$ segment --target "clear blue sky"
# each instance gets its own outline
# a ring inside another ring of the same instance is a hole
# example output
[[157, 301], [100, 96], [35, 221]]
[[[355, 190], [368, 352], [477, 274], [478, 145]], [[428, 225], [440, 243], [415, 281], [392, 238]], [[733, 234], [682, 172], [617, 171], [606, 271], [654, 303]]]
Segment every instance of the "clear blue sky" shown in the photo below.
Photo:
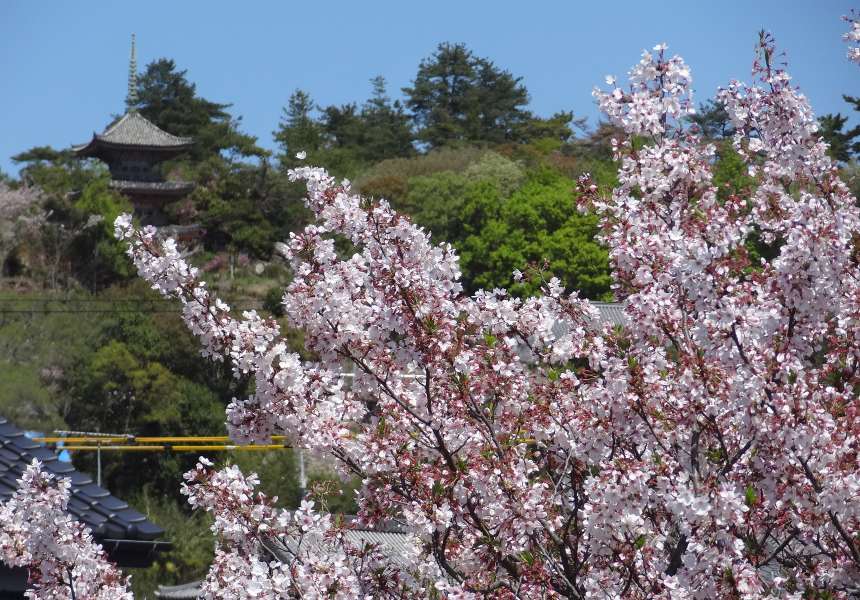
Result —
[[848, 27], [838, 18], [853, 5], [835, 0], [588, 1], [570, 0], [515, 2], [481, 0], [280, 2], [248, 1], [149, 0], [136, 2], [4, 0], [0, 3], [0, 169], [10, 174], [18, 171], [8, 157], [39, 144], [62, 148], [87, 141], [124, 108], [131, 33], [137, 33], [139, 70], [160, 57], [173, 58], [205, 99], [233, 105], [232, 114], [244, 116], [242, 130], [259, 138], [262, 147], [275, 148], [271, 134], [292, 91], [300, 87], [322, 105], [364, 101], [371, 93], [370, 78], [382, 74], [388, 81], [390, 95], [397, 98], [415, 75], [419, 63], [442, 42], [464, 42], [476, 54], [522, 78], [532, 97], [530, 107], [537, 115], [548, 116], [559, 110], [571, 110], [595, 123], [598, 115], [590, 93], [610, 73], [622, 79], [644, 49], [664, 42], [691, 65], [697, 102], [706, 100], [734, 76], [748, 83], [758, 29], [770, 29], [787, 58], [794, 83], [810, 98], [817, 114], [848, 112], [840, 94], [860, 95], [860, 68], [845, 61], [847, 46], [840, 38]]

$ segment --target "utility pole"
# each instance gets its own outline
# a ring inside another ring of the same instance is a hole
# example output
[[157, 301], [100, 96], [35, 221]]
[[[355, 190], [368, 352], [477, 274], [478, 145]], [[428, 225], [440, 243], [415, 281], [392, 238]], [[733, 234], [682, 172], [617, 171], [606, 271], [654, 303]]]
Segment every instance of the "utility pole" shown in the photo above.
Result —
[[299, 448], [300, 468], [300, 473], [299, 480], [301, 495], [301, 500], [305, 499], [307, 483], [307, 479], [305, 473], [305, 466], [304, 459], [303, 448]]

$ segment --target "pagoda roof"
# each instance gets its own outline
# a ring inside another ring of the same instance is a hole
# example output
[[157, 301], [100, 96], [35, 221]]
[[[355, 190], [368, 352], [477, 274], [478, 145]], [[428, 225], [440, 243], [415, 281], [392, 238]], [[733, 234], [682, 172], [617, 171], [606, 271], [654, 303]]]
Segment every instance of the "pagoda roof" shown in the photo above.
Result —
[[107, 128], [103, 134], [94, 133], [93, 138], [90, 142], [72, 147], [72, 150], [82, 157], [98, 156], [100, 148], [110, 149], [114, 148], [138, 150], [167, 150], [175, 152], [181, 152], [187, 150], [193, 143], [193, 138], [180, 137], [172, 135], [160, 129], [135, 111], [129, 111], [118, 121]]

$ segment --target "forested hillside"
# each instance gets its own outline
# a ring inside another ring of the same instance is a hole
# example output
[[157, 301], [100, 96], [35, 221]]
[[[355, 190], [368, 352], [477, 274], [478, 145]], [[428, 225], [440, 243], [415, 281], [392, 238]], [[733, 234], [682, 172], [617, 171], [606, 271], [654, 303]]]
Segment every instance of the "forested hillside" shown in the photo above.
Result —
[[[532, 263], [544, 264], [571, 291], [593, 300], [612, 300], [607, 250], [594, 240], [599, 217], [577, 211], [571, 191], [580, 176], [589, 172], [601, 186], [617, 185], [612, 142], [627, 139], [622, 129], [604, 122], [588, 123], [563, 110], [544, 118], [529, 112], [529, 94], [520, 78], [460, 45], [443, 44], [418, 66], [413, 82], [396, 101], [382, 76], [373, 78], [373, 96], [340, 106], [318, 106], [311, 90], [297, 90], [285, 100], [280, 126], [272, 134], [282, 150], [276, 156], [260, 147], [227, 105], [200, 97], [189, 73], [169, 59], [154, 61], [138, 77], [135, 109], [148, 120], [172, 135], [195, 138], [192, 151], [160, 165], [169, 181], [196, 181], [197, 187], [188, 199], [167, 207], [174, 224], [202, 224], [202, 236], [184, 250], [215, 290], [238, 310], [253, 309], [278, 319], [293, 350], [312, 360], [299, 333], [290, 330], [278, 301], [291, 276], [276, 251], [276, 243], [308, 224], [309, 212], [303, 207], [304, 185], [290, 182], [285, 171], [299, 164], [296, 153], [307, 152], [306, 164], [324, 166], [366, 196], [385, 200], [458, 252], [465, 292], [500, 287], [519, 297], [538, 294], [538, 282], [515, 281], [512, 272]], [[127, 199], [108, 188], [109, 172], [99, 161], [78, 159], [70, 149], [45, 147], [35, 144], [13, 157], [21, 172], [0, 180], [0, 413], [21, 428], [46, 432], [62, 429], [159, 436], [224, 435], [224, 406], [253, 387], [248, 379], [234, 379], [228, 367], [202, 358], [175, 305], [164, 302], [135, 274], [112, 230], [115, 217], [132, 209]], [[179, 583], [205, 575], [213, 550], [205, 518], [191, 515], [176, 484], [197, 459], [194, 453], [106, 453], [102, 466], [104, 484], [167, 529], [176, 549], [132, 581], [144, 594], [157, 583]], [[725, 198], [753, 184], [740, 157], [725, 140], [733, 134], [722, 106], [710, 101], [689, 121], [717, 145], [715, 172]], [[255, 454], [223, 453], [213, 459], [236, 462], [261, 474], [262, 488], [290, 507], [299, 503], [296, 457], [286, 451]], [[847, 131], [843, 115], [824, 115], [821, 132], [848, 177], [857, 172], [860, 126]], [[78, 468], [93, 473], [95, 456], [80, 451], [71, 457]], [[332, 507], [350, 510], [349, 484], [344, 496], [332, 496]], [[332, 478], [322, 465], [315, 465], [310, 479]], [[351, 253], [347, 240], [337, 239], [338, 252]], [[860, 110], [860, 100], [846, 96], [854, 109]], [[633, 146], [649, 143], [647, 139], [632, 139]], [[752, 253], [769, 250], [751, 245]]]

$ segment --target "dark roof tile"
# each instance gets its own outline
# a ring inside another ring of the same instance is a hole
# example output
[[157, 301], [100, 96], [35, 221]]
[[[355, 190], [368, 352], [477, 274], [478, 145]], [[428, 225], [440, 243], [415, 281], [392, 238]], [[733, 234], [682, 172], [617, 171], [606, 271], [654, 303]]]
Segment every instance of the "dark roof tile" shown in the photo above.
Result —
[[164, 534], [164, 530], [149, 521], [145, 521], [141, 523], [135, 523], [137, 530], [137, 539], [144, 540], [154, 540], [160, 537]]
[[11, 425], [5, 424], [0, 425], [0, 437], [7, 438], [12, 438], [19, 437], [23, 436], [23, 431]]
[[95, 532], [98, 526], [108, 521], [107, 517], [91, 511], [81, 511], [81, 517], [91, 528]]
[[109, 516], [110, 523], [114, 524], [122, 528], [125, 536], [132, 539], [136, 538], [137, 532], [137, 528], [136, 524], [130, 531], [133, 525], [132, 523], [114, 514]]
[[121, 511], [126, 509], [130, 506], [125, 502], [115, 497], [111, 496], [107, 496], [107, 497], [99, 499], [99, 505], [113, 512]]
[[[92, 483], [92, 479], [82, 473], [75, 471], [70, 472], [62, 473], [64, 477], [69, 478], [72, 484], [73, 488], [83, 486]], [[58, 472], [55, 469], [54, 472]], [[55, 465], [51, 465], [52, 467]]]
[[18, 485], [19, 487], [18, 480], [23, 475], [23, 471], [21, 474], [16, 474], [10, 471], [6, 471], [0, 475], [0, 482], [13, 489], [17, 491]]
[[37, 447], [26, 452], [29, 458], [28, 463], [32, 461], [32, 459], [37, 459], [43, 463], [43, 467], [47, 467], [47, 463], [49, 463], [57, 461], [57, 457], [55, 453], [43, 447]]
[[[70, 514], [92, 529], [94, 537], [98, 540], [143, 540], [152, 541], [164, 534], [163, 529], [146, 520], [145, 516], [129, 508], [127, 503], [111, 495], [109, 491], [93, 483], [91, 478], [76, 471], [72, 465], [58, 460], [55, 453], [23, 435], [21, 430], [8, 424], [5, 418], [0, 417], [0, 498], [8, 498], [19, 488], [18, 481], [34, 458], [41, 460], [45, 471], [71, 479], [71, 494], [67, 507]], [[169, 549], [169, 543], [160, 542], [159, 550]], [[148, 557], [152, 547], [146, 549]]]
[[71, 493], [75, 498], [89, 506], [95, 505], [99, 501], [81, 492], [79, 488], [73, 488], [71, 489]]
[[23, 437], [15, 437], [7, 438], [7, 442], [6, 447], [13, 451], [10, 447], [10, 445], [15, 446], [22, 450], [32, 450], [40, 447], [39, 443], [33, 441], [29, 438], [21, 436]]
[[120, 517], [131, 523], [137, 524], [142, 522], [146, 520], [146, 516], [132, 509], [128, 508], [129, 509], [120, 510], [116, 513], [118, 517]]
[[70, 512], [74, 512], [79, 515], [91, 508], [86, 504], [73, 497], [70, 497], [67, 504]]
[[[70, 463], [58, 460], [43, 464], [44, 469], [58, 475], [69, 476], [74, 473], [87, 480], [87, 484], [92, 482], [92, 480], [82, 474], [78, 474]], [[80, 483], [80, 478], [77, 483], [74, 477], [72, 477], [72, 481], [73, 485], [87, 485]]]
[[94, 535], [101, 538], [116, 539], [127, 539], [127, 533], [125, 528], [106, 520], [95, 528], [93, 530]]
[[98, 499], [108, 497], [110, 494], [110, 492], [104, 488], [103, 488], [91, 483], [91, 484], [83, 486], [79, 488], [82, 493], [85, 494], [91, 498]]

